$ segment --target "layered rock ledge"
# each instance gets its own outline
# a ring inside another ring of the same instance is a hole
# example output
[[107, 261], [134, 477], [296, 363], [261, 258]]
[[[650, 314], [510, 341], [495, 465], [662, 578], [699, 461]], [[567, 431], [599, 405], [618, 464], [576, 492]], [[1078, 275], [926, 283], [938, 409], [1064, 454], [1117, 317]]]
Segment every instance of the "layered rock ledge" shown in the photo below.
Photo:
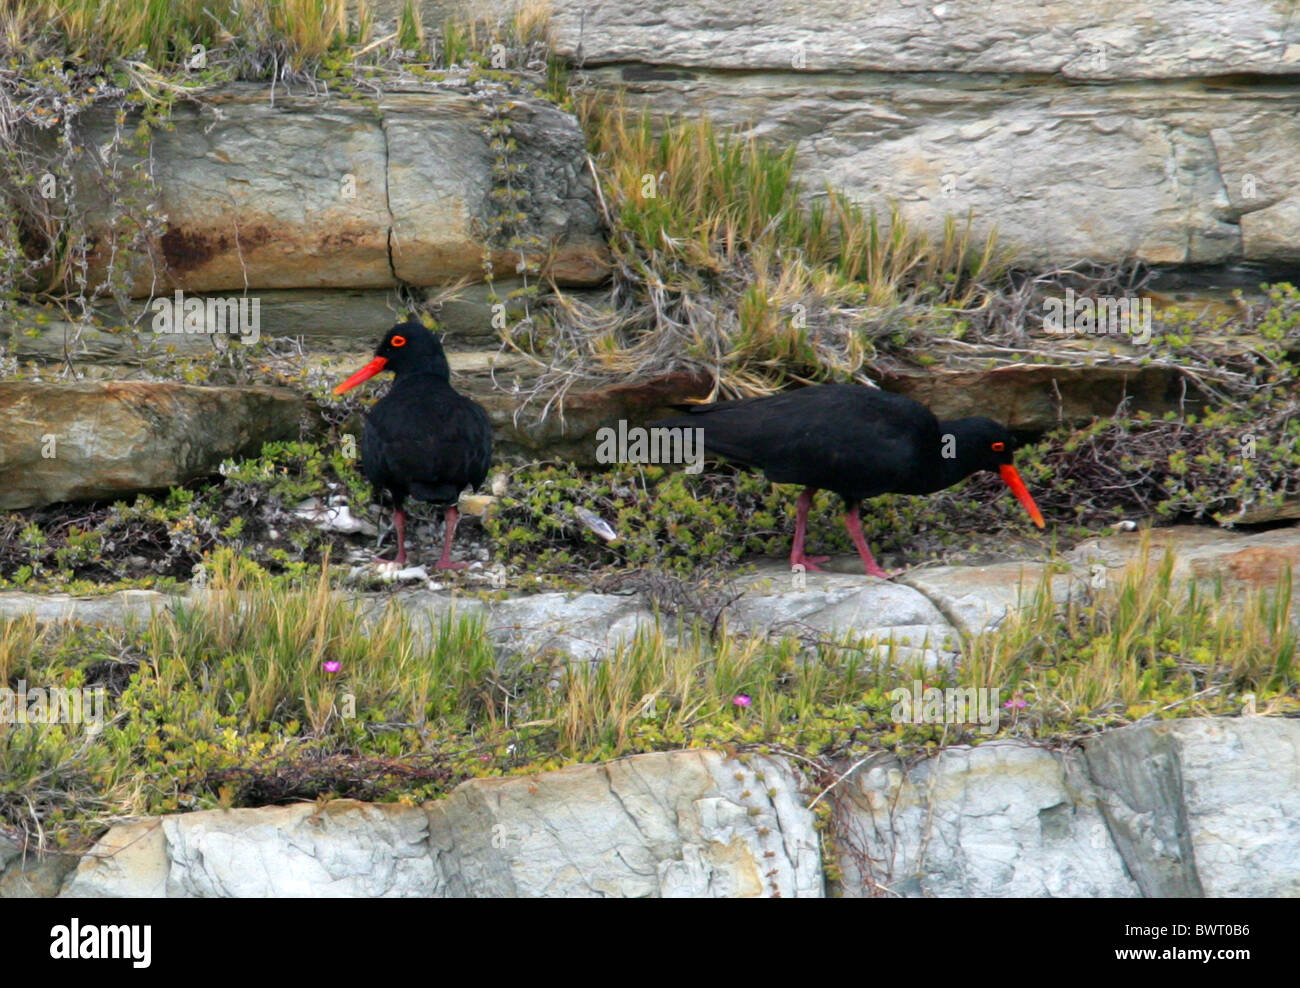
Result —
[[[445, 798], [418, 807], [350, 801], [176, 814], [115, 826], [81, 858], [27, 856], [0, 844], [0, 895], [70, 897], [608, 897], [1029, 896], [1292, 896], [1300, 894], [1300, 724], [1290, 720], [1246, 716], [1157, 722], [1103, 733], [1064, 751], [1011, 740], [945, 749], [932, 758], [904, 763], [885, 751], [857, 765], [832, 766], [833, 786], [820, 786], [787, 758], [696, 750], [646, 754], [534, 775], [467, 781]], [[833, 806], [826, 834], [842, 879], [828, 882], [824, 846], [810, 807], [825, 798]]]
[[[176, 289], [195, 292], [426, 286], [484, 277], [484, 249], [498, 211], [489, 125], [488, 97], [453, 90], [389, 91], [369, 101], [276, 92], [258, 84], [232, 84], [204, 93], [204, 104], [175, 106], [169, 130], [154, 131], [144, 151], [127, 153], [126, 165], [151, 173], [167, 228], [146, 250], [129, 257], [128, 278], [132, 296], [167, 295]], [[587, 285], [606, 276], [594, 186], [585, 158], [585, 141], [575, 119], [541, 98], [511, 97], [499, 110], [515, 144], [510, 164], [520, 166], [512, 181], [525, 193], [520, 237], [536, 239], [525, 255], [560, 284]], [[78, 185], [90, 215], [110, 216], [96, 162], [87, 158]], [[88, 144], [108, 144], [117, 127], [110, 114], [94, 110], [84, 122]], [[496, 271], [513, 273], [520, 254], [503, 246], [486, 251]], [[112, 247], [103, 230], [96, 232], [103, 247], [92, 258], [92, 278], [102, 277]]]
[[[896, 201], [909, 221], [937, 235], [947, 217], [970, 218], [978, 236], [995, 229], [1027, 264], [1060, 265], [1083, 260], [1205, 265], [1240, 259], [1291, 263], [1300, 237], [1300, 195], [1288, 164], [1300, 148], [1300, 93], [1294, 81], [1300, 61], [1300, 24], [1284, 5], [1202, 0], [1132, 5], [1101, 1], [1038, 4], [897, 0], [880, 3], [759, 3], [554, 0], [550, 34], [557, 51], [601, 87], [624, 93], [631, 107], [658, 119], [702, 116], [797, 150], [797, 170], [811, 195], [821, 195], [828, 182], [879, 211]], [[486, 15], [486, 4], [427, 4], [431, 16], [456, 7]]]

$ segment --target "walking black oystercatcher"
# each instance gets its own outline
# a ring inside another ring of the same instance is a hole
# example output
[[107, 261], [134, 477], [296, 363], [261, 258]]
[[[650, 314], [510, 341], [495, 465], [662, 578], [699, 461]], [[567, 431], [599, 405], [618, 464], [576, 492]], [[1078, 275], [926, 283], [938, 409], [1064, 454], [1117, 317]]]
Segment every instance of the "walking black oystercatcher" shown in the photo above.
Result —
[[790, 562], [816, 571], [827, 557], [807, 557], [804, 552], [807, 514], [815, 491], [823, 488], [839, 495], [846, 503], [845, 523], [869, 575], [887, 579], [891, 575], [877, 565], [865, 541], [859, 518], [860, 501], [886, 493], [925, 494], [945, 489], [980, 470], [997, 471], [1040, 529], [1045, 527], [1043, 518], [1013, 464], [1014, 436], [1003, 426], [987, 418], [973, 417], [941, 422], [923, 405], [907, 397], [860, 385], [833, 384], [813, 386], [772, 396], [706, 404], [672, 406], [688, 415], [652, 423], [652, 427], [702, 428], [705, 451], [763, 471], [771, 482], [802, 485]]
[[397, 565], [406, 563], [404, 500], [409, 496], [445, 508], [445, 540], [437, 569], [459, 569], [468, 564], [450, 561], [450, 551], [458, 518], [457, 501], [462, 490], [481, 486], [491, 464], [492, 430], [486, 413], [480, 405], [456, 392], [450, 385], [450, 368], [439, 340], [419, 322], [409, 321], [393, 327], [379, 343], [373, 360], [334, 389], [337, 396], [386, 369], [397, 375], [389, 393], [371, 409], [365, 421], [361, 452], [362, 470], [376, 491], [389, 491], [395, 505], [394, 518], [397, 535]]

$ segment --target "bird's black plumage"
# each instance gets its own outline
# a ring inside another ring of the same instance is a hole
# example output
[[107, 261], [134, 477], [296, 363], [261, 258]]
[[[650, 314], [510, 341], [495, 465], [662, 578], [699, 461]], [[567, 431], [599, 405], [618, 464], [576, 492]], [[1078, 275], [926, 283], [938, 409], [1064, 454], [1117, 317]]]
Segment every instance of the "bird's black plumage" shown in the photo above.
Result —
[[[1015, 438], [1000, 424], [981, 417], [942, 423], [923, 405], [904, 396], [860, 385], [834, 384], [814, 386], [771, 396], [678, 407], [687, 415], [651, 424], [660, 427], [702, 427], [706, 452], [764, 471], [773, 483], [795, 483], [835, 492], [847, 500], [860, 500], [886, 493], [924, 494], [943, 489], [979, 469], [997, 469], [1000, 463], [1011, 463]], [[990, 447], [1001, 440], [1006, 450], [996, 454]], [[951, 454], [945, 457], [945, 435]]]
[[404, 503], [409, 496], [447, 509], [447, 537], [441, 565], [448, 564], [450, 545], [454, 532], [458, 496], [466, 487], [477, 488], [485, 481], [492, 459], [492, 428], [483, 407], [452, 389], [448, 362], [439, 340], [418, 322], [411, 321], [393, 327], [379, 343], [372, 363], [335, 390], [343, 390], [382, 370], [393, 370], [396, 376], [390, 391], [370, 410], [363, 429], [361, 455], [362, 471], [376, 489], [390, 493], [398, 521], [399, 561], [404, 561]]
[[[802, 553], [804, 522], [812, 494], [822, 488], [841, 495], [848, 509], [847, 522], [869, 573], [882, 575], [859, 536], [858, 502], [886, 493], [927, 494], [949, 487], [978, 470], [999, 471], [1024, 503], [1027, 498], [1012, 465], [1016, 441], [1008, 429], [991, 419], [974, 417], [940, 422], [925, 406], [909, 398], [865, 386], [831, 383], [770, 396], [679, 407], [685, 415], [652, 423], [652, 427], [701, 428], [706, 452], [763, 471], [771, 482], [803, 485], [791, 562], [807, 562]], [[1030, 513], [1039, 522], [1036, 507]]]

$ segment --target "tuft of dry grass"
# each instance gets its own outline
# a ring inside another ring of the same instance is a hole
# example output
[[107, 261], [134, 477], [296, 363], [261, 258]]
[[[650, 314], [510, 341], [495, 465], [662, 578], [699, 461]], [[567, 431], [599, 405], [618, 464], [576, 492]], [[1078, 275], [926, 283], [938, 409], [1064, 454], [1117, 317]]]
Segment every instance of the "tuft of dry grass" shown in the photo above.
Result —
[[32, 613], [0, 622], [0, 688], [23, 675], [39, 656], [42, 642], [42, 633]]
[[549, 322], [528, 320], [506, 331], [506, 345], [534, 358], [544, 371], [537, 391], [562, 392], [576, 383], [635, 381], [676, 372], [712, 375], [719, 393], [736, 396], [770, 393], [790, 381], [865, 379], [864, 367], [874, 354], [874, 341], [940, 306], [955, 311], [986, 306], [1010, 259], [992, 235], [975, 242], [970, 225], [951, 220], [936, 240], [910, 226], [895, 205], [884, 219], [831, 188], [809, 204], [795, 176], [795, 149], [774, 150], [756, 139], [723, 132], [707, 118], [677, 120], [657, 131], [647, 114], [635, 115], [604, 94], [578, 100], [592, 150], [591, 165], [609, 226], [615, 266], [613, 305], [600, 309], [561, 297]]
[[1153, 560], [1148, 536], [1139, 555], [1103, 587], [1070, 597], [1063, 607], [1054, 603], [1048, 579], [1026, 596], [1025, 605], [999, 627], [968, 642], [962, 678], [975, 687], [1017, 684], [1028, 704], [1026, 718], [1035, 726], [1135, 721], [1187, 706], [1183, 713], [1222, 713], [1224, 700], [1247, 692], [1292, 697], [1300, 685], [1300, 616], [1293, 607], [1291, 569], [1283, 567], [1275, 587], [1232, 594], [1219, 585], [1207, 589], [1193, 581], [1175, 580], [1175, 559], [1171, 553]]
[[[9, 52], [37, 57], [56, 54], [68, 59], [101, 62], [113, 57], [138, 58], [157, 69], [189, 59], [196, 44], [210, 47], [240, 39], [244, 45], [276, 42], [295, 71], [349, 41], [349, 21], [347, 0], [243, 0], [239, 3], [218, 6], [199, 0], [120, 0], [111, 4], [98, 0], [13, 0], [0, 15], [0, 38]], [[360, 24], [368, 19], [368, 6], [359, 12]]]
[[398, 44], [405, 49], [423, 49], [425, 45], [425, 33], [421, 10], [416, 0], [406, 0], [402, 8], [397, 26]]
[[[158, 657], [156, 677], [163, 697], [178, 691], [221, 686], [220, 692], [243, 698], [238, 709], [251, 723], [262, 724], [302, 717], [318, 735], [341, 721], [337, 704], [340, 682], [350, 683], [357, 703], [379, 708], [397, 708], [414, 724], [467, 709], [480, 710], [491, 723], [497, 715], [491, 684], [496, 659], [478, 618], [450, 617], [425, 630], [394, 602], [376, 614], [340, 599], [332, 589], [328, 556], [312, 586], [295, 589], [274, 588], [267, 573], [226, 552], [211, 556], [211, 587], [194, 603], [154, 615], [144, 637], [146, 653]], [[327, 663], [338, 670], [338, 678], [323, 673]]]

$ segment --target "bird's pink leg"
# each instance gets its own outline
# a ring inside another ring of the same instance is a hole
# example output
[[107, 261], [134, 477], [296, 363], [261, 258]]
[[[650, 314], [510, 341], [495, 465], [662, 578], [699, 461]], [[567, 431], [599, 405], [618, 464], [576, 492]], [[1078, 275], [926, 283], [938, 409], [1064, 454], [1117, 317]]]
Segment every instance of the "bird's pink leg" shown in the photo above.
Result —
[[405, 529], [406, 513], [402, 508], [396, 508], [394, 514], [394, 521], [397, 538], [397, 553], [393, 560], [387, 560], [382, 557], [376, 557], [374, 562], [383, 563], [395, 563], [401, 566], [406, 562], [405, 539]]
[[858, 503], [853, 503], [845, 513], [845, 524], [864, 564], [867, 574], [883, 579], [890, 579], [903, 571], [897, 570], [892, 572], [882, 569], [875, 561], [865, 540], [862, 530], [859, 517], [859, 507]]
[[809, 487], [804, 489], [797, 501], [796, 525], [790, 558], [791, 568], [801, 564], [808, 571], [821, 571], [821, 567], [816, 564], [828, 561], [829, 557], [823, 556], [809, 557], [804, 554], [806, 530], [806, 520], [815, 492], [814, 488]]
[[450, 558], [450, 552], [458, 519], [458, 511], [456, 507], [447, 507], [445, 514], [445, 535], [442, 555], [435, 567], [437, 569], [462, 569], [468, 566], [468, 562], [452, 562]]

